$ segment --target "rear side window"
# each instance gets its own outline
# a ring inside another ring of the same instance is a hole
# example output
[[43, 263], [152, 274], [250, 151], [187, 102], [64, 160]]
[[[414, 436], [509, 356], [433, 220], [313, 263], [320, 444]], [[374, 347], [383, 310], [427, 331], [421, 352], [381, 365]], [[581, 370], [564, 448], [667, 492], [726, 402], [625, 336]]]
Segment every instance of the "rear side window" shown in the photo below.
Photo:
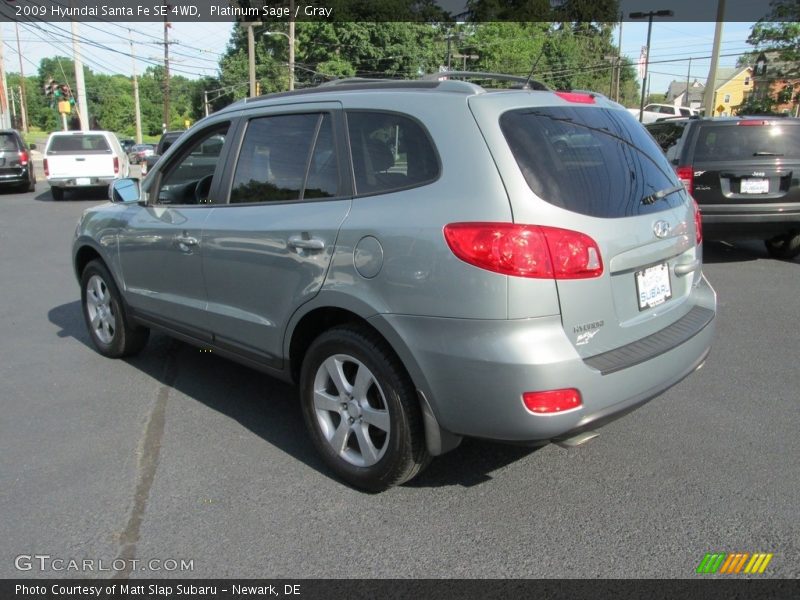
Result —
[[16, 138], [13, 134], [5, 133], [0, 133], [0, 151], [8, 151], [15, 152], [19, 150], [18, 145]]
[[51, 141], [47, 151], [50, 153], [111, 153], [111, 149], [105, 137], [101, 135], [85, 134], [75, 135], [54, 136]]
[[513, 110], [500, 116], [501, 129], [528, 185], [537, 196], [554, 205], [577, 213], [595, 217], [613, 218], [653, 213], [681, 205], [685, 200], [683, 193], [673, 193], [655, 202], [648, 202], [653, 194], [681, 185], [656, 142], [629, 112], [598, 108], [542, 107]]
[[763, 125], [741, 125], [737, 121], [718, 125], [711, 123], [700, 125], [694, 152], [695, 160], [710, 161], [723, 161], [752, 160], [756, 158], [782, 157], [795, 159], [800, 158], [800, 125], [783, 123]]
[[311, 198], [336, 197], [339, 185], [338, 166], [334, 145], [330, 114], [296, 114], [273, 116], [253, 119], [249, 122], [239, 155], [230, 197], [230, 203], [248, 203], [297, 200]]
[[373, 194], [419, 186], [433, 181], [438, 178], [440, 170], [437, 154], [429, 137], [421, 125], [411, 118], [394, 113], [362, 111], [352, 111], [347, 113], [349, 138], [357, 195]]
[[654, 138], [656, 142], [667, 155], [670, 159], [675, 153], [675, 148], [680, 140], [686, 126], [686, 122], [663, 122], [659, 123], [646, 125], [646, 128]]

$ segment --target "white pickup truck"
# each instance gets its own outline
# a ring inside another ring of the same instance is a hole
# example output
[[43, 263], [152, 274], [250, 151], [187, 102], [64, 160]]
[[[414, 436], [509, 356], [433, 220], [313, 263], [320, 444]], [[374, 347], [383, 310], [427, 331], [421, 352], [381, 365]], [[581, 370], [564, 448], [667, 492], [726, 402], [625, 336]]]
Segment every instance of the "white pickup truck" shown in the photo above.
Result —
[[[689, 117], [693, 115], [698, 115], [698, 110], [686, 107], [681, 107], [670, 104], [652, 104], [645, 105], [642, 118], [642, 123], [653, 123], [660, 119], [678, 117]], [[630, 108], [627, 110], [638, 119], [639, 115], [639, 108]]]
[[45, 175], [50, 186], [54, 200], [62, 200], [66, 190], [97, 188], [106, 188], [116, 179], [128, 177], [130, 168], [128, 158], [117, 138], [113, 133], [106, 131], [55, 132], [50, 135], [45, 149], [43, 163]]

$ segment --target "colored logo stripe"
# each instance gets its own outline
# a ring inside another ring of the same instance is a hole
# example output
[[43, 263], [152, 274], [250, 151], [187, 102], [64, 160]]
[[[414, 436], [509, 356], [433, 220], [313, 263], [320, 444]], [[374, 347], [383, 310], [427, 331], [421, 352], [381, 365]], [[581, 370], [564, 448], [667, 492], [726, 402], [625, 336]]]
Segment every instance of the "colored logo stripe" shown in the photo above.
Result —
[[763, 574], [774, 555], [771, 553], [757, 553], [753, 554], [745, 553], [706, 553], [695, 571], [700, 574], [712, 574], [716, 573], [725, 574], [740, 574], [744, 568], [743, 572], [747, 574]]

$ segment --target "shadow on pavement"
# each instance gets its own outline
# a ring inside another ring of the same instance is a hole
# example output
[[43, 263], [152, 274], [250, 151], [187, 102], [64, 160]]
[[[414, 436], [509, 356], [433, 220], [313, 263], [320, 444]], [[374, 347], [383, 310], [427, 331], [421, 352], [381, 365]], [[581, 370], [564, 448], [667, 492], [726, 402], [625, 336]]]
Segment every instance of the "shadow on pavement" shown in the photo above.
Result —
[[96, 188], [84, 189], [73, 191], [65, 191], [63, 200], [57, 201], [53, 198], [49, 186], [37, 183], [37, 190], [34, 200], [45, 202], [59, 202], [82, 201], [99, 201], [108, 200], [108, 190], [105, 188]]
[[[233, 419], [266, 441], [310, 467], [330, 478], [338, 481], [323, 463], [307, 434], [298, 400], [296, 387], [208, 352], [159, 333], [152, 333], [148, 345], [140, 355], [126, 359], [128, 363], [162, 384], [167, 385], [166, 363], [171, 362], [177, 366], [177, 376], [170, 377], [173, 389]], [[491, 480], [491, 473], [532, 453], [537, 448], [499, 444], [476, 440], [465, 440], [457, 449], [434, 460], [426, 471], [406, 485], [410, 487], [439, 487], [456, 485], [471, 487]], [[48, 312], [49, 321], [59, 327], [58, 337], [72, 337], [93, 350], [83, 320], [79, 300], [55, 307]]]

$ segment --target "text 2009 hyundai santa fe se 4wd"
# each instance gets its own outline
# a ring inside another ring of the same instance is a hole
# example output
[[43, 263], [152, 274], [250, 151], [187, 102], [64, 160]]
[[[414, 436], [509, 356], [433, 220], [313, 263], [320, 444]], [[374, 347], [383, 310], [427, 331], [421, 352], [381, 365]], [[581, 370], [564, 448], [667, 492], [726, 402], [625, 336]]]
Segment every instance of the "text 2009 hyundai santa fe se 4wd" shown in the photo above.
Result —
[[122, 357], [141, 350], [152, 327], [298, 384], [309, 435], [327, 464], [347, 483], [374, 491], [410, 480], [435, 456], [455, 448], [464, 436], [523, 443], [572, 439], [658, 395], [696, 369], [710, 352], [717, 299], [701, 270], [701, 230], [697, 208], [652, 138], [624, 108], [596, 94], [551, 91], [539, 84], [494, 92], [464, 80], [401, 82], [343, 82], [239, 102], [199, 122], [168, 151], [144, 181], [126, 180], [112, 184], [113, 203], [86, 210], [74, 239], [74, 266], [81, 285], [84, 316], [95, 347], [107, 357]]

